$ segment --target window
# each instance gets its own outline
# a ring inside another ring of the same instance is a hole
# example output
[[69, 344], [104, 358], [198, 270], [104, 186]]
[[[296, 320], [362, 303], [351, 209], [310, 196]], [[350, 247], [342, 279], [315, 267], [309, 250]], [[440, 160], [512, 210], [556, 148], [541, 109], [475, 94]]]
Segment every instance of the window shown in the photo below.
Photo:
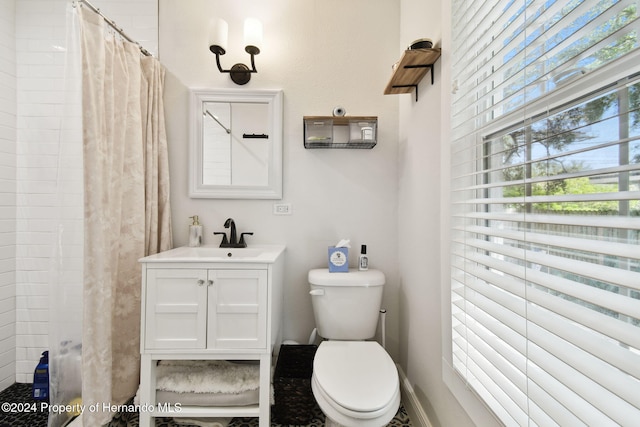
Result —
[[640, 417], [640, 60], [636, 3], [629, 1], [481, 1], [461, 0], [453, 3], [453, 78], [460, 88], [453, 97], [451, 159], [451, 285], [452, 367], [505, 425], [636, 425]]

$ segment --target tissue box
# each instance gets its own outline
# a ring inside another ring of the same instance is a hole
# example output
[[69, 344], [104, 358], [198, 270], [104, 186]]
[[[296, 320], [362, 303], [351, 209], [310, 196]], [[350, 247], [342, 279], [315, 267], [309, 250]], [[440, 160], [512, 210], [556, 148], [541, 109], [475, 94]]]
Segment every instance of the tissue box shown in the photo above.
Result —
[[344, 247], [340, 247], [330, 246], [328, 249], [328, 262], [329, 272], [348, 272], [349, 268], [348, 263], [348, 248]]

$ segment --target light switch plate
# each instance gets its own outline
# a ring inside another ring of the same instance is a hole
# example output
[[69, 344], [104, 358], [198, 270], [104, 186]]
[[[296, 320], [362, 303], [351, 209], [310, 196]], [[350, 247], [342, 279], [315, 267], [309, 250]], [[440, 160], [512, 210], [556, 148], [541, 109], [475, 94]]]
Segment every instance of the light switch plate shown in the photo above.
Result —
[[273, 204], [273, 214], [276, 215], [291, 215], [292, 213], [292, 207], [290, 203], [275, 203], [277, 204]]

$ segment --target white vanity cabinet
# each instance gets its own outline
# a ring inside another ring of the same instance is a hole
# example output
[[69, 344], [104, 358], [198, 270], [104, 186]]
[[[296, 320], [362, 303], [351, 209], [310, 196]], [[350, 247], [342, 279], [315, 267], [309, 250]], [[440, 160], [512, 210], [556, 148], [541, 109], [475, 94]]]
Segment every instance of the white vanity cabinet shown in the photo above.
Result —
[[235, 269], [147, 268], [146, 280], [145, 349], [233, 349], [237, 348], [266, 349], [266, 337], [267, 294], [268, 288], [267, 277], [268, 269]]
[[[244, 417], [257, 416], [261, 427], [270, 426], [270, 376], [273, 350], [280, 340], [282, 304], [282, 288], [283, 246], [266, 245], [247, 249], [179, 248], [141, 259], [142, 267], [141, 347], [140, 426], [150, 426], [155, 417]], [[159, 404], [156, 400], [155, 370], [158, 360], [258, 360], [260, 365], [260, 388], [258, 405], [229, 407], [175, 406]]]

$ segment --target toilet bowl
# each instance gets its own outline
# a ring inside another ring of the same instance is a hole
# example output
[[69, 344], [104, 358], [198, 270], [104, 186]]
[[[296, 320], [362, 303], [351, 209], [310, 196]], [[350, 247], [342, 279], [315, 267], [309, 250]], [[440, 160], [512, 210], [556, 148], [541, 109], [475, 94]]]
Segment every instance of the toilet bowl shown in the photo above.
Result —
[[327, 418], [326, 426], [337, 425], [371, 427], [385, 426], [396, 414], [400, 404], [400, 393], [398, 375], [394, 362], [384, 349], [376, 341], [324, 341], [319, 346], [314, 359], [312, 379], [312, 390], [318, 404]]

